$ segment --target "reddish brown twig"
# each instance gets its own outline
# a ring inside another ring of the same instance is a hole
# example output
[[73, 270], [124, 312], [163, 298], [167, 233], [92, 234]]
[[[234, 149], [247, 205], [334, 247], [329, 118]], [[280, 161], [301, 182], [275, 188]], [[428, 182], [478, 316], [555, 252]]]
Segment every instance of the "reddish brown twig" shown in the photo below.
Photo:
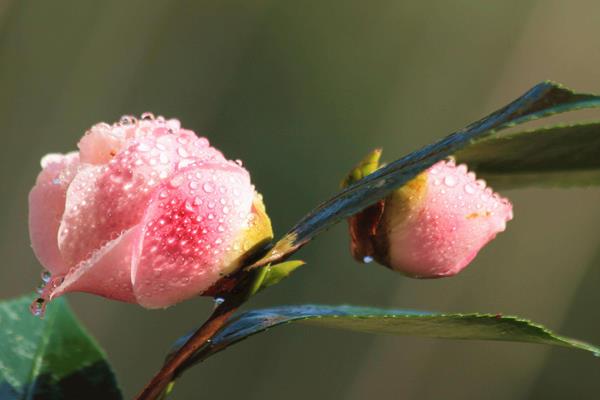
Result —
[[218, 332], [243, 302], [241, 299], [232, 299], [231, 301], [227, 301], [218, 306], [209, 318], [190, 338], [163, 366], [136, 398], [136, 400], [155, 400], [159, 398], [173, 379], [179, 368], [204, 345], [206, 344], [208, 340]]

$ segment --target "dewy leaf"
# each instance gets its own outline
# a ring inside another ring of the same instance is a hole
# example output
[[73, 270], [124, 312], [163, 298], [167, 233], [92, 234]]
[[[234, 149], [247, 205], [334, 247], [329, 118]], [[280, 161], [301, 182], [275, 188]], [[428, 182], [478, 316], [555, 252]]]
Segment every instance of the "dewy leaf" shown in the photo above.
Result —
[[60, 400], [67, 399], [104, 399], [109, 400], [122, 398], [113, 373], [102, 351], [95, 342], [85, 331], [78, 322], [63, 298], [59, 298], [49, 305], [44, 319], [32, 316], [28, 308], [34, 296], [26, 296], [16, 299], [0, 302], [0, 398], [4, 400], [28, 399]]
[[457, 161], [466, 163], [479, 177], [483, 178], [497, 190], [528, 186], [587, 186], [600, 184], [600, 122], [549, 127], [540, 129], [494, 136], [484, 139], [464, 148], [455, 154]]
[[[596, 355], [600, 353], [600, 348], [590, 344], [558, 335], [540, 325], [518, 317], [489, 314], [441, 314], [425, 312], [398, 310], [389, 310], [373, 308], [349, 306], [301, 305], [299, 306], [283, 306], [246, 312], [234, 318], [212, 338], [210, 344], [201, 349], [184, 367], [187, 368], [232, 345], [251, 336], [277, 326], [294, 322], [312, 325], [363, 332], [451, 339], [504, 341], [545, 344], [589, 351]], [[178, 340], [173, 347], [173, 353], [187, 340], [187, 336]]]
[[320, 232], [373, 204], [407, 182], [438, 161], [452, 155], [468, 145], [495, 134], [500, 130], [529, 121], [558, 113], [593, 107], [600, 107], [600, 96], [576, 93], [552, 82], [542, 82], [508, 105], [480, 120], [444, 138], [436, 143], [427, 146], [391, 163], [353, 184], [320, 205], [301, 220], [280, 240], [275, 244], [265, 256], [248, 268], [255, 268], [285, 258], [307, 243]]

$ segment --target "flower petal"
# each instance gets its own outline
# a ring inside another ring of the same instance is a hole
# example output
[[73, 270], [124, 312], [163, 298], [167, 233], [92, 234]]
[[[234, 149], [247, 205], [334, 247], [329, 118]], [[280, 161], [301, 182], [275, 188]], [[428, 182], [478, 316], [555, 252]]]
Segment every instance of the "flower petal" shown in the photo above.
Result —
[[68, 269], [60, 253], [57, 241], [57, 237], [60, 223], [65, 207], [65, 200], [67, 189], [74, 177], [79, 164], [79, 158], [77, 153], [61, 154], [49, 154], [42, 161], [43, 169], [39, 175], [35, 185], [29, 193], [29, 232], [34, 252], [44, 267], [54, 274], [66, 273]]
[[135, 303], [131, 280], [131, 265], [134, 252], [138, 250], [139, 238], [141, 227], [137, 226], [132, 228], [116, 239], [109, 242], [96, 252], [90, 259], [70, 270], [60, 285], [50, 293], [50, 299], [60, 296], [68, 292], [86, 292], [125, 302]]
[[468, 173], [466, 165], [456, 166], [453, 161], [443, 161], [434, 165], [422, 176], [425, 180], [425, 186], [410, 204], [407, 209], [406, 201], [398, 203], [401, 210], [394, 208], [393, 202], [387, 201], [383, 217], [386, 223], [380, 234], [387, 236], [389, 251], [386, 262], [393, 268], [413, 277], [431, 278], [455, 275], [469, 264], [483, 246], [506, 228], [506, 222], [513, 218], [511, 202], [497, 195], [472, 173]]
[[207, 139], [197, 138], [193, 132], [182, 130], [172, 134], [164, 127], [160, 127], [151, 132], [133, 139], [106, 164], [96, 165], [86, 165], [79, 173], [68, 190], [64, 217], [59, 230], [59, 247], [68, 266], [74, 266], [86, 260], [101, 247], [135, 225], [139, 223], [160, 182], [167, 180], [180, 169], [185, 168], [196, 163], [214, 160], [224, 161], [222, 154], [209, 146]]
[[162, 187], [151, 203], [143, 222], [143, 241], [139, 260], [135, 260], [132, 269], [132, 280], [138, 303], [147, 308], [166, 307], [204, 292], [220, 278], [238, 267], [235, 261], [244, 251], [243, 237], [252, 222], [252, 207], [254, 192], [247, 171], [233, 162], [224, 161], [217, 163], [207, 163], [181, 171]]

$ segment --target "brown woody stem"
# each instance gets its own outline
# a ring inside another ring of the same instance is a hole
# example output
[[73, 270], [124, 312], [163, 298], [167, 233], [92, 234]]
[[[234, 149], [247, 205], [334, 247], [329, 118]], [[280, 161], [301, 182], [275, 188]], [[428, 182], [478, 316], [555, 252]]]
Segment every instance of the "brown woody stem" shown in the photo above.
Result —
[[234, 298], [223, 303], [217, 307], [209, 318], [187, 341], [163, 366], [160, 370], [137, 396], [135, 400], [154, 400], [159, 399], [169, 384], [174, 378], [179, 368], [215, 335], [223, 326], [244, 301], [246, 299], [240, 298]]

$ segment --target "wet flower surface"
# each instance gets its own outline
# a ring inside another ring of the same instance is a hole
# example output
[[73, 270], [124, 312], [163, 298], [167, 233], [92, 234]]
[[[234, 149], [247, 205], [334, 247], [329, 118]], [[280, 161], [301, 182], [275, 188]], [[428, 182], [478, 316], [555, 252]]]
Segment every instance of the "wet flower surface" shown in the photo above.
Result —
[[[455, 275], [467, 266], [477, 254], [481, 248], [506, 228], [506, 223], [513, 218], [512, 204], [489, 188], [483, 180], [478, 180], [473, 172], [469, 172], [466, 165], [462, 164], [457, 166], [453, 160], [445, 160], [437, 163], [383, 200], [349, 219], [353, 257], [362, 262], [376, 261], [392, 269], [416, 278], [435, 278]], [[370, 172], [374, 171], [380, 154], [374, 154], [376, 158], [375, 163], [371, 160]]]
[[41, 296], [48, 299], [73, 291], [83, 291], [152, 308], [165, 307], [202, 293], [222, 277], [237, 269], [244, 253], [259, 243], [272, 237], [271, 226], [260, 195], [255, 190], [248, 173], [239, 162], [229, 161], [204, 138], [182, 128], [176, 119], [167, 120], [145, 113], [140, 120], [126, 115], [116, 124], [97, 124], [86, 133], [79, 143], [79, 152], [47, 155], [42, 160], [42, 170], [30, 195], [30, 235], [34, 251], [41, 262], [52, 274]]

